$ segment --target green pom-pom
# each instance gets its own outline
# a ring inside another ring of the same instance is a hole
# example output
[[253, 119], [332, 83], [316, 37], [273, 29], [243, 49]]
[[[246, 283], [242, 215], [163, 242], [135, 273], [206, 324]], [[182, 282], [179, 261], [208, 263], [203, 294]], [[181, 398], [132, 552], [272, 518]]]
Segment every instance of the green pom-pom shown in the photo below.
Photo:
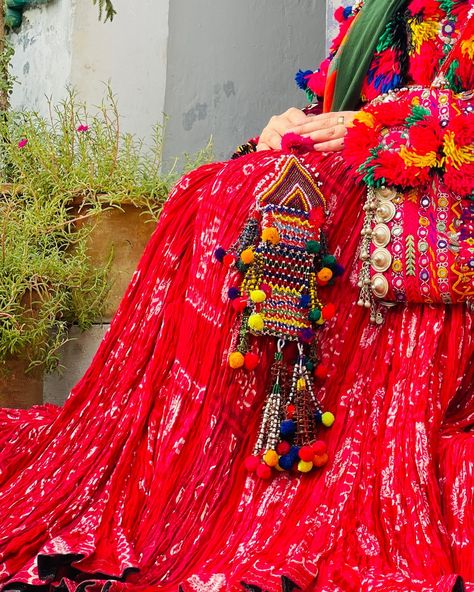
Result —
[[321, 311], [322, 310], [314, 308], [316, 309], [312, 309], [309, 314], [309, 320], [314, 321], [318, 321], [321, 317]]
[[323, 265], [329, 267], [330, 267], [336, 264], [336, 258], [334, 255], [328, 254], [324, 256], [323, 255], [322, 261]]
[[321, 246], [320, 242], [312, 240], [311, 240], [307, 242], [306, 247], [306, 251], [311, 254], [315, 254], [320, 252]]
[[308, 360], [305, 362], [305, 366], [308, 371], [311, 372], [314, 370], [315, 366], [314, 362], [310, 360]]

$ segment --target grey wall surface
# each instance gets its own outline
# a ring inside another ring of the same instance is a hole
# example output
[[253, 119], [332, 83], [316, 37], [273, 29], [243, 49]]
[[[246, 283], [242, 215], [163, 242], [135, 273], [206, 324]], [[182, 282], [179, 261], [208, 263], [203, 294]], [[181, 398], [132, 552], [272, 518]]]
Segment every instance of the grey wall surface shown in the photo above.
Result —
[[212, 134], [217, 159], [227, 158], [235, 146], [261, 131], [271, 115], [279, 113], [291, 106], [303, 107], [305, 103], [304, 93], [296, 88], [293, 79], [298, 68], [314, 68], [324, 56], [326, 11], [325, 0], [195, 0], [172, 0], [170, 4], [167, 84], [165, 99], [165, 112], [169, 117], [165, 146], [165, 159], [202, 148]]

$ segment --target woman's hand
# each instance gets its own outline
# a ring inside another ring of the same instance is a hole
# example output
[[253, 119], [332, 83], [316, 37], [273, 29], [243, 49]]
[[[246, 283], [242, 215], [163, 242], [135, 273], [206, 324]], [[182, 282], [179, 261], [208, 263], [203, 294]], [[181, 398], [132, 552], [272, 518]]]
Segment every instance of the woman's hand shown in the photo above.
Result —
[[306, 124], [312, 116], [307, 116], [304, 112], [296, 108], [290, 108], [284, 113], [280, 115], [272, 117], [269, 122], [260, 135], [259, 141], [257, 147], [257, 151], [268, 150], [277, 150], [281, 149], [282, 136], [296, 126]]
[[311, 138], [315, 142], [314, 147], [314, 151], [341, 151], [344, 145], [344, 138], [347, 132], [347, 128], [351, 124], [358, 112], [356, 111], [340, 111], [342, 112], [325, 113], [313, 116], [309, 116], [305, 122], [301, 122], [285, 131], [292, 132], [307, 138]]

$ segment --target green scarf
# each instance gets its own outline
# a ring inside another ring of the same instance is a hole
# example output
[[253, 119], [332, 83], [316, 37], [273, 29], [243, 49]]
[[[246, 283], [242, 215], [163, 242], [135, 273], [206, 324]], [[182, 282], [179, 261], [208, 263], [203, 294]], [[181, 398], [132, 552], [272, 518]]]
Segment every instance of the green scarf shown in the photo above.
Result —
[[379, 39], [389, 21], [402, 6], [406, 0], [367, 0], [356, 17], [350, 28], [347, 36], [334, 59], [334, 67], [336, 74], [334, 93], [331, 104], [330, 111], [356, 110], [360, 105], [360, 96], [362, 85], [369, 68]]

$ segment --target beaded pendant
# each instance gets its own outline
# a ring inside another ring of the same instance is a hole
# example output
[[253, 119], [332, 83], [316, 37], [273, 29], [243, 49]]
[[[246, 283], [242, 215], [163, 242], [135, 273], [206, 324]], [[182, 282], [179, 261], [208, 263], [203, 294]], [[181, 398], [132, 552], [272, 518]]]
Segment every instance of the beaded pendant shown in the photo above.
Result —
[[[252, 336], [276, 339], [276, 351], [259, 431], [252, 454], [245, 463], [247, 469], [266, 480], [275, 472], [295, 470], [303, 474], [327, 463], [326, 444], [319, 437], [319, 431], [334, 424], [334, 415], [323, 409], [316, 395], [316, 381], [324, 379], [327, 372], [326, 367], [320, 363], [316, 341], [317, 331], [336, 314], [334, 305], [321, 303], [319, 289], [332, 282], [343, 271], [334, 256], [328, 252], [327, 241], [322, 228], [325, 221], [325, 199], [318, 186], [318, 174], [291, 154], [283, 154], [277, 163], [274, 171], [257, 186], [255, 212], [247, 221], [237, 241], [228, 250], [216, 249], [216, 258], [229, 268], [236, 267], [242, 275], [241, 286], [232, 286], [228, 293], [231, 304], [238, 315], [238, 325], [229, 355], [229, 364], [234, 369], [252, 371], [259, 365], [259, 355], [255, 350], [259, 340]], [[289, 363], [285, 359], [285, 344], [296, 341], [297, 357]]]

